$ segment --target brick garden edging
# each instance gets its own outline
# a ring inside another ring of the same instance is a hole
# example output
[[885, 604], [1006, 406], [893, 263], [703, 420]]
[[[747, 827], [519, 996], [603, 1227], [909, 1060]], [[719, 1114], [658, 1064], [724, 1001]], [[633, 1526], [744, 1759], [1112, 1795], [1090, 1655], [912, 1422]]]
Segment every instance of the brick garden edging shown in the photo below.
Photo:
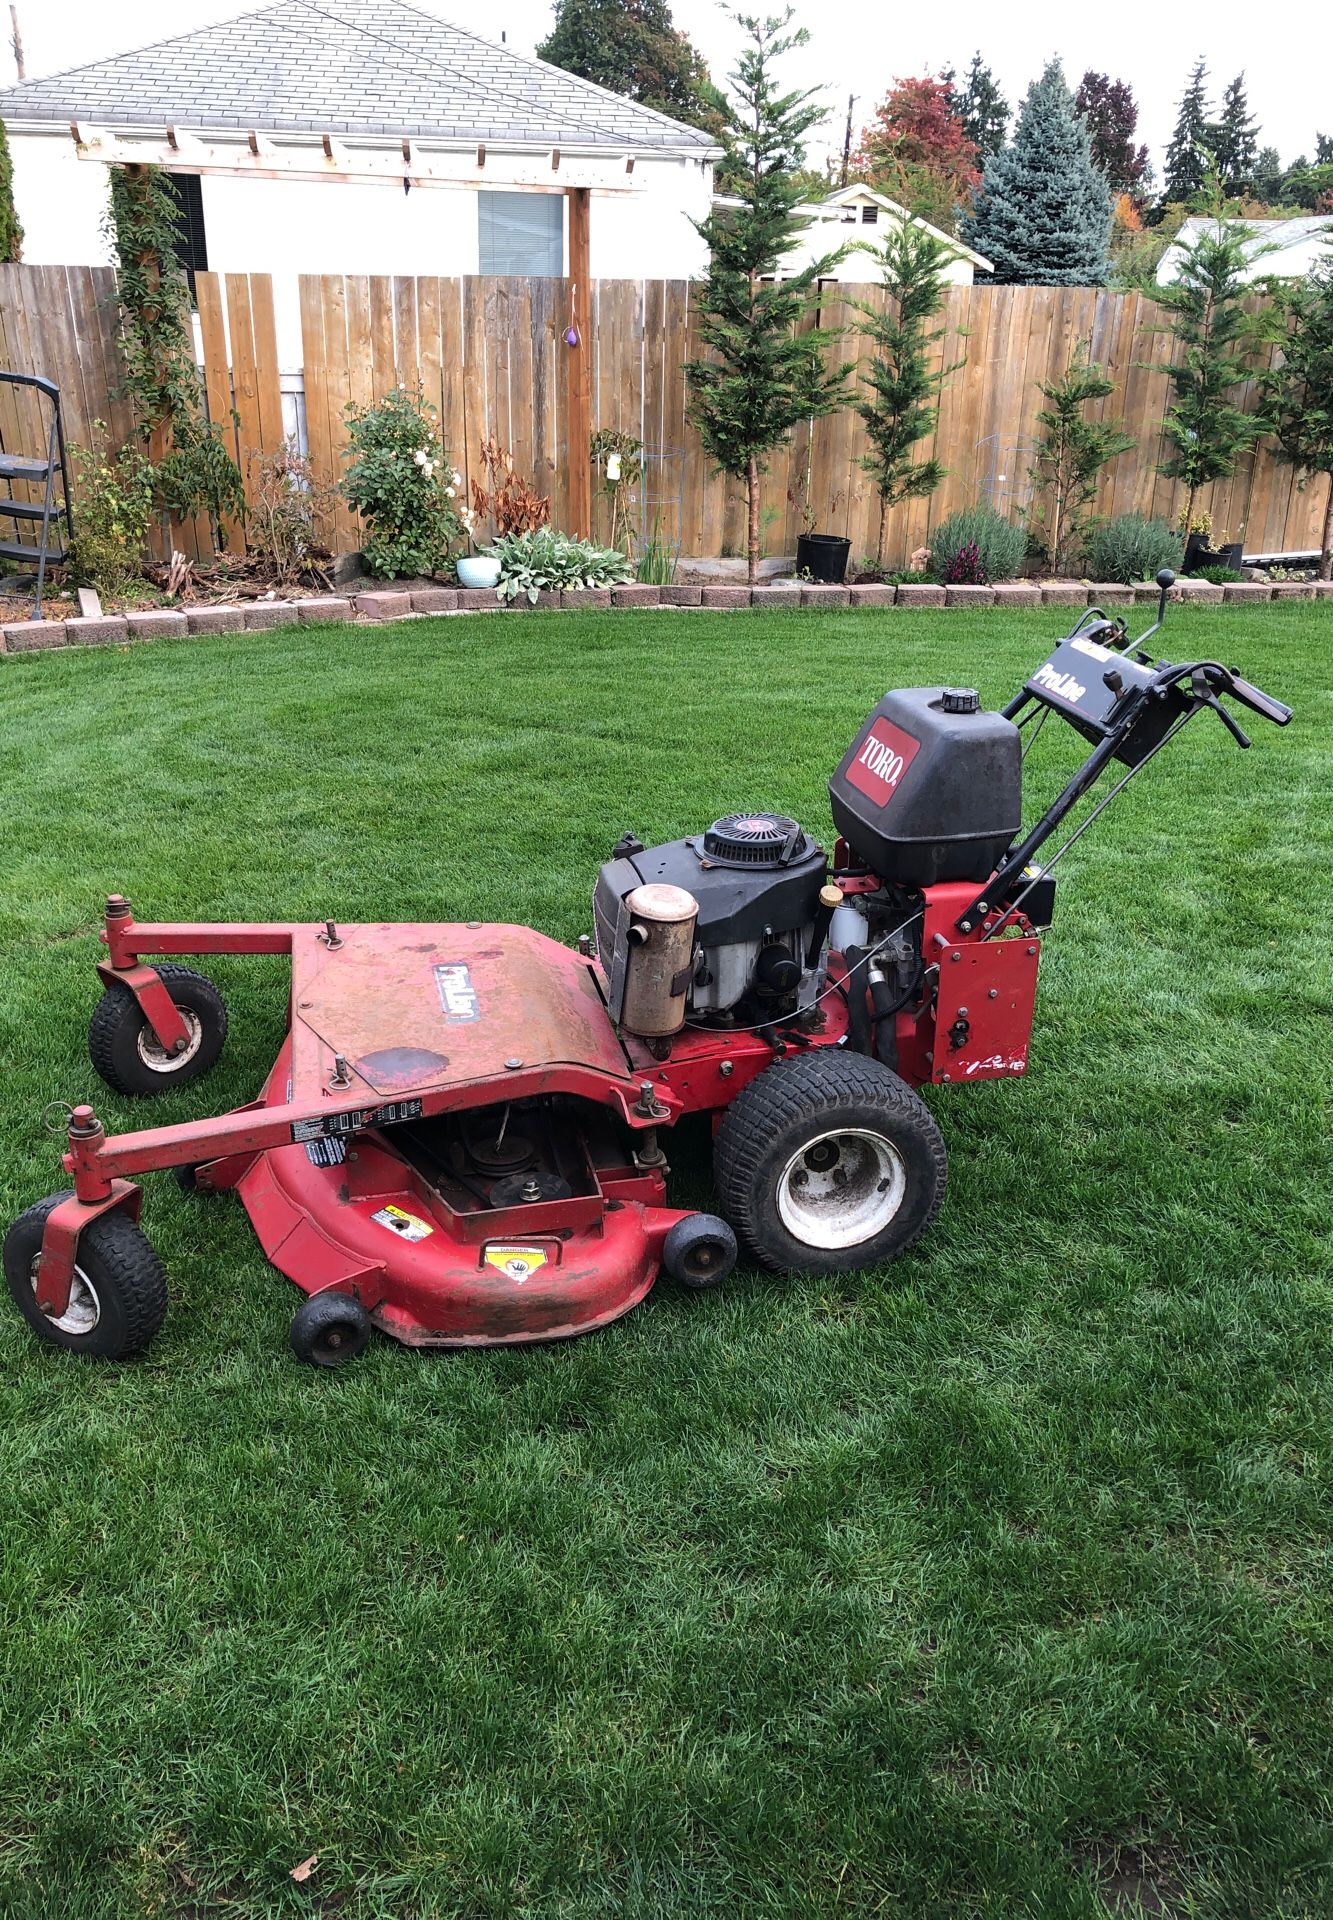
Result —
[[[192, 634], [264, 630], [287, 625], [355, 621], [370, 625], [438, 615], [485, 613], [517, 614], [535, 610], [800, 608], [906, 608], [942, 610], [976, 607], [1115, 607], [1156, 602], [1160, 590], [1153, 584], [1053, 582], [948, 587], [924, 584], [844, 586], [629, 585], [541, 594], [535, 609], [525, 600], [502, 606], [493, 590], [440, 587], [367, 591], [350, 598], [329, 595], [294, 601], [133, 612], [128, 614], [12, 623], [0, 627], [0, 653], [44, 650], [73, 645], [111, 644]], [[1172, 601], [1204, 605], [1248, 605], [1263, 601], [1333, 599], [1333, 582], [1249, 582], [1221, 585], [1184, 579], [1169, 591]]]

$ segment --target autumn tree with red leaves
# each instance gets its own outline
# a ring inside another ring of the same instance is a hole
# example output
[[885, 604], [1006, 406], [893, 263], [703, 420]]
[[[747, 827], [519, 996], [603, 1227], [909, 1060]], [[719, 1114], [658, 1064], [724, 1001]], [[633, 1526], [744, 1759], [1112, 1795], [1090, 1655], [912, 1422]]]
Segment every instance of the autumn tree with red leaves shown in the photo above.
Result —
[[949, 232], [956, 230], [958, 210], [967, 206], [980, 179], [978, 146], [965, 133], [960, 105], [952, 84], [940, 75], [898, 79], [877, 108], [873, 124], [864, 131], [856, 165], [863, 178], [914, 213]]

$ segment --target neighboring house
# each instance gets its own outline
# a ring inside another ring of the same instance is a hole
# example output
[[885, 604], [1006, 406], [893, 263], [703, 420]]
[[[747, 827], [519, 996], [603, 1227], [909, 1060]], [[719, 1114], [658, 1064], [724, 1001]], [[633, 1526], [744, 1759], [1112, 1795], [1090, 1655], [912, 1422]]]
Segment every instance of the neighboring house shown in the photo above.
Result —
[[708, 213], [719, 149], [710, 136], [541, 61], [530, 59], [398, 0], [286, 0], [258, 12], [0, 92], [0, 116], [8, 127], [25, 260], [37, 264], [99, 264], [110, 259], [102, 229], [107, 200], [106, 158], [155, 161], [171, 170], [186, 218], [182, 252], [188, 268], [285, 275], [292, 291], [279, 299], [280, 351], [292, 363], [296, 273], [562, 275], [570, 270], [566, 188], [590, 189], [590, 272], [593, 277], [684, 278], [704, 270], [707, 253], [691, 221]]
[[[828, 277], [841, 282], [872, 281], [879, 279], [878, 252], [889, 229], [913, 218], [908, 209], [865, 184], [855, 184], [831, 194], [822, 202], [800, 205], [796, 211], [811, 222], [786, 258], [793, 271], [844, 245], [849, 245], [849, 252]], [[973, 285], [975, 273], [989, 274], [992, 263], [971, 248], [921, 219], [915, 223], [944, 243], [954, 255], [944, 271], [944, 279], [950, 284]]]
[[[1239, 222], [1252, 231], [1245, 244], [1247, 259], [1245, 280], [1253, 281], [1272, 276], [1283, 279], [1304, 277], [1321, 258], [1327, 258], [1333, 238], [1333, 215], [1304, 215], [1281, 219], [1262, 219]], [[1159, 263], [1156, 276], [1158, 284], [1168, 284], [1176, 279], [1183, 250], [1214, 222], [1209, 216], [1192, 216], [1185, 221]]]

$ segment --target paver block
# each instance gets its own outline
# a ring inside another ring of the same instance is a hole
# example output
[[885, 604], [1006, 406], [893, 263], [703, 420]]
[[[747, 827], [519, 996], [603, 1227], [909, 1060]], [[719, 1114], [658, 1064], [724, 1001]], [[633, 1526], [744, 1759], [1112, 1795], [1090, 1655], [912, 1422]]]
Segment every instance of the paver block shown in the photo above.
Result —
[[848, 606], [850, 597], [850, 590], [845, 586], [826, 583], [803, 585], [801, 592], [801, 603], [802, 607], [825, 608]]
[[942, 608], [945, 604], [945, 590], [943, 585], [919, 583], [902, 583], [896, 587], [896, 600], [898, 605], [910, 608]]
[[75, 616], [66, 621], [67, 643], [72, 644], [106, 644], [124, 642], [128, 637], [129, 631], [127, 618], [102, 615], [98, 616]]
[[560, 596], [560, 605], [567, 610], [581, 610], [586, 611], [608, 609], [612, 606], [612, 590], [608, 588], [564, 589]]
[[1333, 597], [1333, 580], [1327, 581], [1318, 580], [1311, 583], [1313, 594], [1316, 599]]
[[852, 607], [883, 608], [892, 606], [895, 602], [895, 589], [893, 585], [884, 583], [873, 583], [857, 586], [852, 586], [849, 590], [849, 603]]
[[247, 630], [267, 630], [282, 626], [292, 625], [298, 622], [297, 603], [285, 601], [260, 601], [247, 606], [244, 611], [244, 625]]
[[238, 606], [207, 606], [187, 609], [188, 630], [192, 633], [210, 633], [239, 630], [244, 627], [244, 610]]
[[1243, 582], [1224, 584], [1222, 588], [1223, 600], [1228, 603], [1240, 602], [1246, 603], [1271, 601], [1272, 595], [1272, 587], [1270, 583]]
[[129, 634], [135, 639], [161, 638], [185, 634], [188, 630], [187, 616], [183, 611], [161, 610], [146, 610], [127, 615]]
[[1157, 603], [1160, 595], [1160, 588], [1153, 582], [1140, 582], [1133, 585], [1133, 596], [1136, 604]]
[[701, 587], [688, 585], [668, 584], [661, 588], [661, 601], [663, 605], [685, 606], [699, 606], [701, 602]]
[[962, 608], [991, 605], [995, 604], [995, 588], [978, 584], [959, 584], [945, 586], [945, 606], [952, 608]]
[[461, 588], [457, 590], [457, 605], [460, 610], [477, 612], [486, 611], [499, 611], [501, 604], [497, 598], [496, 588]]
[[1313, 582], [1277, 582], [1272, 584], [1271, 592], [1274, 599], [1289, 599], [1310, 600], [1315, 598]]
[[[357, 612], [367, 618], [378, 621], [403, 617], [414, 609], [414, 596], [409, 592], [401, 590], [387, 590], [357, 594], [354, 602]], [[420, 607], [417, 611], [436, 611], [434, 607]], [[455, 595], [449, 594], [449, 605], [454, 604]], [[429, 591], [422, 597], [429, 597]]]
[[748, 591], [751, 606], [771, 608], [779, 607], [790, 608], [800, 607], [801, 591], [799, 585], [786, 585], [769, 584], [756, 586]]
[[662, 591], [660, 585], [651, 583], [628, 583], [612, 588], [612, 603], [614, 607], [660, 606]]
[[1136, 597], [1136, 588], [1128, 584], [1116, 582], [1093, 582], [1087, 589], [1089, 604], [1104, 607], [1133, 605]]
[[299, 618], [301, 624], [309, 624], [351, 620], [353, 612], [352, 602], [348, 599], [336, 596], [321, 596], [296, 602]]
[[1224, 590], [1220, 584], [1205, 581], [1191, 580], [1182, 580], [1171, 591], [1171, 597], [1183, 603], [1208, 605], [1213, 604], [1221, 604]]
[[715, 608], [735, 608], [748, 607], [751, 603], [751, 588], [747, 587], [724, 585], [703, 587], [701, 597], [701, 603], [704, 607]]
[[66, 626], [65, 621], [29, 621], [4, 625], [3, 634], [7, 650], [15, 652], [46, 649], [67, 645]]
[[1088, 589], [1079, 583], [1065, 582], [1063, 583], [1043, 584], [1041, 588], [1042, 605], [1086, 607], [1089, 602]]
[[1040, 606], [1042, 602], [1042, 590], [1036, 583], [1000, 583], [993, 588], [995, 605], [1013, 608], [1031, 608]]

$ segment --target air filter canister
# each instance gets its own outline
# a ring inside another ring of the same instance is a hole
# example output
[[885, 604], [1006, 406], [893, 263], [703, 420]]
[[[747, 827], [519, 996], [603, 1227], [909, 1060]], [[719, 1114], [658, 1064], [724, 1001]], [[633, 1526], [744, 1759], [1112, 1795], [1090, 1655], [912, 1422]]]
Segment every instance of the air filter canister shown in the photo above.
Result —
[[636, 888], [626, 899], [630, 920], [621, 1023], [626, 1030], [645, 1038], [663, 1038], [675, 1034], [684, 1025], [698, 907], [695, 897], [683, 888], [663, 883], [647, 883]]

